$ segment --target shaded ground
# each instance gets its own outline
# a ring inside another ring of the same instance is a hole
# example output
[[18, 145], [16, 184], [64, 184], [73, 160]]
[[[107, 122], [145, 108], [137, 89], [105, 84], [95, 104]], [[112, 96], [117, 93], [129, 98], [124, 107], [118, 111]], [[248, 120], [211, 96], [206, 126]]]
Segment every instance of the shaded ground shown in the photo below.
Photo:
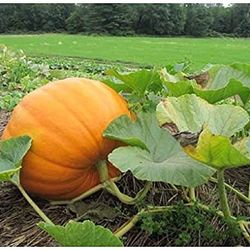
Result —
[[[0, 184], [0, 246], [56, 246], [56, 243], [45, 233], [40, 230], [35, 224], [41, 220], [14, 186], [8, 183]], [[82, 212], [76, 206], [72, 207], [66, 206], [50, 205], [47, 201], [35, 198], [34, 199], [38, 205], [54, 223], [61, 224], [66, 222], [70, 219], [76, 218], [76, 214], [73, 211], [77, 210], [79, 215], [78, 220], [85, 219], [93, 219], [96, 223], [107, 227], [114, 231], [125, 222], [138, 211], [135, 206], [124, 205], [111, 195], [103, 191], [101, 191], [84, 200]], [[124, 243], [128, 246], [174, 246], [177, 238], [177, 232], [173, 234], [166, 233], [160, 236], [156, 235], [153, 236], [141, 229], [139, 224], [124, 236]], [[174, 188], [166, 184], [156, 183], [148, 195], [146, 202], [150, 204], [161, 205], [173, 204], [182, 198], [183, 192], [174, 190]], [[226, 239], [203, 239], [200, 234], [194, 234], [187, 246], [223, 246], [248, 245], [243, 239], [239, 240], [229, 237]], [[250, 168], [246, 167], [239, 170], [231, 170], [226, 177], [227, 181], [242, 191], [246, 193], [248, 189], [248, 185], [250, 178]], [[133, 196], [142, 188], [143, 183], [135, 180], [130, 174], [126, 174], [119, 182], [119, 187], [123, 192]], [[198, 193], [199, 198], [205, 203], [212, 206], [218, 206], [215, 184], [210, 183], [199, 188]], [[230, 193], [229, 198], [234, 212], [240, 215], [250, 216], [250, 206], [239, 201], [235, 195]], [[208, 221], [220, 232], [224, 232], [226, 226], [216, 215]], [[0, 136], [10, 114], [0, 110]], [[89, 207], [88, 211], [83, 209]]]

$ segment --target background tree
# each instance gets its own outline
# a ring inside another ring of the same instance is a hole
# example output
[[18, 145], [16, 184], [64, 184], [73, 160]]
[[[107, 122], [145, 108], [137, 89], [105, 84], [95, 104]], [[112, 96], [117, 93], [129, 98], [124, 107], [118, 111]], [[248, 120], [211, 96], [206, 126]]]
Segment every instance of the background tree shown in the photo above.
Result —
[[87, 13], [87, 6], [85, 5], [77, 5], [79, 6], [75, 6], [74, 10], [71, 12], [69, 16], [66, 20], [66, 30], [70, 33], [74, 33], [85, 32], [88, 24], [86, 19]]
[[197, 37], [202, 37], [208, 35], [212, 25], [213, 19], [208, 7], [204, 5], [200, 4], [189, 4], [187, 5], [186, 6], [186, 19], [185, 30], [185, 34]]
[[250, 4], [233, 4], [229, 7], [225, 7], [221, 4], [76, 4], [0, 4], [0, 33], [54, 32], [84, 33], [89, 34], [126, 35], [131, 35], [135, 34], [161, 36], [172, 36], [185, 35], [197, 37], [209, 36], [211, 35], [216, 36], [237, 36], [250, 37]]
[[209, 11], [211, 12], [212, 18], [213, 19], [212, 22], [211, 29], [216, 32], [221, 33], [230, 33], [230, 29], [231, 29], [230, 25], [231, 21], [230, 14], [230, 8], [224, 8], [222, 4], [215, 4], [215, 5], [210, 7]]
[[88, 14], [87, 19], [88, 21], [87, 32], [92, 33], [103, 34], [120, 35], [124, 35], [132, 33], [132, 26], [133, 22], [131, 14], [132, 12], [132, 6], [127, 4], [89, 4], [88, 7]]
[[156, 4], [155, 5], [149, 4], [144, 4], [140, 6], [138, 6], [138, 19], [135, 26], [135, 32], [139, 34], [158, 35], [164, 35], [168, 33], [168, 26], [167, 24], [169, 20], [169, 11], [166, 5], [162, 5]]
[[231, 9], [231, 22], [232, 32], [235, 33], [240, 36], [246, 36], [244, 37], [250, 36], [250, 4], [234, 4]]

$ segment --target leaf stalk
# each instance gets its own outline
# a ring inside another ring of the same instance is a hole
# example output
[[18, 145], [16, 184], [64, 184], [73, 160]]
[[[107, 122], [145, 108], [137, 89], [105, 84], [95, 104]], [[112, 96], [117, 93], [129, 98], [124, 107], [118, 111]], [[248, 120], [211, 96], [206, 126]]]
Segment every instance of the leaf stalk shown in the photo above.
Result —
[[224, 170], [218, 170], [217, 175], [218, 193], [219, 191], [220, 206], [226, 220], [231, 218], [231, 214], [230, 209], [228, 203], [228, 201], [225, 187], [224, 176]]
[[115, 196], [122, 202], [129, 205], [132, 205], [137, 203], [144, 199], [149, 190], [150, 190], [152, 186], [152, 182], [147, 181], [143, 189], [139, 191], [135, 197], [131, 197], [127, 195], [122, 193], [117, 186], [114, 181], [110, 180], [109, 178], [107, 165], [106, 161], [99, 161], [96, 165], [97, 168], [99, 173], [100, 180], [106, 190]]
[[[229, 190], [230, 191], [234, 192], [238, 197], [238, 198], [247, 203], [250, 203], [250, 182], [249, 185], [249, 197], [248, 197], [241, 192], [230, 185], [224, 182], [225, 188]], [[218, 180], [215, 178], [211, 177], [210, 180], [211, 181], [215, 183], [218, 183]]]
[[46, 215], [36, 204], [30, 197], [20, 184], [17, 184], [15, 183], [17, 187], [20, 191], [24, 197], [27, 201], [32, 207], [36, 212], [45, 222], [49, 224], [54, 225], [54, 224]]
[[191, 202], [195, 202], [196, 201], [196, 197], [195, 188], [189, 188], [189, 197]]

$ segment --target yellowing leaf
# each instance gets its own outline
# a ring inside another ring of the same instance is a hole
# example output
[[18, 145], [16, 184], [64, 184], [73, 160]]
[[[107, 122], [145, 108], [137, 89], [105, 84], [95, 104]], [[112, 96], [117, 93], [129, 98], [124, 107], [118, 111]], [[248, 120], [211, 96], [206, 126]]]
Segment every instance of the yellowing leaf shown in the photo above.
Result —
[[250, 159], [250, 138], [248, 137], [246, 137], [242, 139], [234, 144], [235, 147], [243, 154], [248, 158]]
[[214, 135], [206, 128], [200, 135], [198, 143], [196, 147], [190, 146], [185, 147], [184, 151], [193, 158], [214, 168], [219, 169], [234, 168], [250, 164], [250, 158], [246, 157], [236, 146], [232, 145], [230, 139], [226, 137], [222, 136]]
[[249, 121], [249, 116], [247, 112], [240, 107], [228, 104], [217, 105], [213, 105], [202, 99], [193, 94], [188, 94], [177, 97], [169, 97], [164, 100], [157, 106], [157, 110], [156, 112], [158, 120], [161, 126], [165, 123], [174, 123], [181, 132], [189, 131], [187, 132], [197, 133], [201, 131], [204, 124], [207, 124], [208, 128], [213, 134], [226, 136], [230, 137], [237, 132], [242, 130], [246, 125]]

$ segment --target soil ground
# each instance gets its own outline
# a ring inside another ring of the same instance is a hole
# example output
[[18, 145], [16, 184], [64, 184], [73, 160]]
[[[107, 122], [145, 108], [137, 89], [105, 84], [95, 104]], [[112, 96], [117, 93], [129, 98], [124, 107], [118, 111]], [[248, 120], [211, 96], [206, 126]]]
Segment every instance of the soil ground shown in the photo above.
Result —
[[[57, 245], [52, 238], [38, 228], [35, 224], [41, 220], [19, 192], [16, 187], [8, 183], [4, 183], [0, 185], [0, 246], [55, 246]], [[83, 219], [90, 219], [97, 223], [109, 228], [114, 231], [125, 222], [134, 215], [137, 211], [135, 206], [124, 205], [111, 195], [103, 191], [99, 191], [82, 202], [80, 202], [74, 206], [60, 205], [52, 205], [47, 201], [37, 198], [33, 198], [38, 205], [54, 223], [63, 224], [70, 219], [76, 219], [75, 210], [78, 214], [78, 220]], [[136, 225], [132, 230], [127, 233], [123, 239], [126, 246], [174, 246], [175, 239], [175, 235], [171, 235], [153, 236], [142, 230]], [[166, 184], [160, 183], [155, 183], [145, 202], [157, 205], [166, 205], [176, 203], [182, 196], [182, 192], [178, 192], [172, 187]], [[250, 167], [245, 167], [237, 170], [232, 170], [226, 176], [226, 181], [246, 194], [250, 178]], [[216, 188], [213, 183], [209, 183], [198, 188], [198, 198], [208, 205], [218, 206], [218, 202]], [[133, 196], [142, 188], [143, 183], [136, 180], [129, 174], [125, 174], [117, 185], [123, 192]], [[230, 246], [234, 244], [232, 239], [226, 239], [206, 240], [202, 239], [200, 235], [193, 235], [192, 241], [187, 245], [192, 246]], [[250, 206], [242, 202], [233, 194], [229, 193], [230, 203], [234, 212], [240, 215], [250, 216]], [[0, 136], [11, 114], [0, 110]], [[223, 231], [225, 227], [215, 215], [211, 222], [214, 226]], [[248, 245], [243, 238], [237, 245]]]

